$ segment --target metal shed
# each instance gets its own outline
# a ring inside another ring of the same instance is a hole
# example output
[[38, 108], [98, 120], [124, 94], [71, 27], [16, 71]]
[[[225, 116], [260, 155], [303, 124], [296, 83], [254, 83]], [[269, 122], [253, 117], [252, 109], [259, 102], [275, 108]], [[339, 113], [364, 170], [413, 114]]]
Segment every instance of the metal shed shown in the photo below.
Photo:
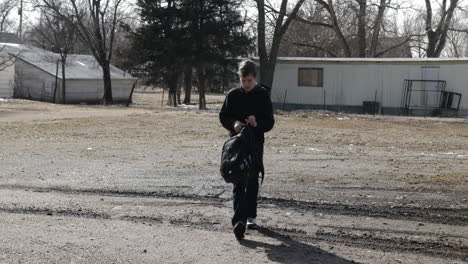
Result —
[[14, 83], [14, 62], [13, 62], [11, 57], [9, 56], [0, 56], [0, 98], [9, 98], [13, 97]]
[[[26, 52], [18, 55], [15, 65], [15, 95], [18, 97], [44, 101], [57, 102], [62, 102], [63, 95], [62, 92], [62, 69], [59, 55], [52, 53], [32, 53]], [[66, 103], [98, 103], [102, 100], [104, 91], [103, 89], [104, 85], [101, 68], [95, 59], [89, 55], [69, 55], [67, 61], [65, 69], [66, 78]], [[117, 68], [111, 65], [111, 74], [113, 98], [114, 102], [123, 102], [128, 100], [132, 87], [136, 81], [132, 76]]]
[[[272, 89], [272, 100], [277, 108], [292, 109], [324, 109], [362, 113], [366, 102], [373, 102], [377, 104], [379, 113], [390, 114], [402, 114], [402, 97], [404, 96], [405, 80], [434, 81], [445, 81], [444, 92], [461, 94], [458, 115], [468, 116], [468, 58], [433, 58], [423, 59], [401, 58], [384, 59], [342, 58], [316, 58], [280, 57], [277, 62]], [[419, 93], [412, 96], [411, 103], [421, 106], [418, 112], [413, 110], [412, 114], [423, 115], [430, 115], [434, 109], [430, 109], [429, 104], [436, 99], [431, 99], [433, 95], [432, 82], [413, 82], [420, 87], [412, 88]], [[437, 95], [437, 100], [442, 100], [441, 96]]]

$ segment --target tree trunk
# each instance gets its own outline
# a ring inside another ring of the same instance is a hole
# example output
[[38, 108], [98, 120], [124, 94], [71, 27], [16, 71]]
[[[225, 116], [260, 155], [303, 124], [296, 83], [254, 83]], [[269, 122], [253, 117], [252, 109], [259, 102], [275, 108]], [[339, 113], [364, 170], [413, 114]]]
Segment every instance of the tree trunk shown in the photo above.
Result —
[[347, 57], [351, 57], [352, 55], [351, 49], [347, 40], [342, 31], [338, 22], [338, 21], [332, 0], [328, 0], [328, 3], [327, 3], [323, 1], [319, 1], [320, 4], [329, 12], [331, 20], [332, 20], [332, 26], [337, 36], [340, 41], [344, 51], [344, 56]]
[[58, 76], [59, 64], [59, 60], [57, 60], [56, 65], [55, 83], [55, 84], [53, 96], [53, 103], [56, 103], [57, 99], [56, 101], [56, 96], [58, 85]]
[[271, 49], [269, 55], [267, 52], [265, 28], [266, 30], [265, 17], [265, 0], [256, 0], [258, 12], [258, 21], [257, 25], [258, 37], [258, 51], [260, 59], [260, 82], [272, 88], [275, 67], [280, 44], [282, 38], [286, 32], [291, 22], [295, 17], [301, 6], [305, 0], [299, 0], [295, 5], [292, 11], [288, 15], [288, 16], [285, 22], [284, 20], [287, 10], [287, 0], [282, 0], [280, 10], [276, 20]]
[[276, 57], [273, 62], [270, 60], [267, 61], [264, 65], [263, 69], [261, 69], [261, 73], [260, 78], [261, 76], [260, 82], [264, 85], [269, 86], [267, 87], [272, 87], [274, 75], [274, 73], [276, 65]]
[[450, 4], [447, 10], [446, 5], [446, 1], [443, 2], [441, 9], [440, 20], [435, 30], [433, 28], [433, 19], [432, 8], [430, 0], [426, 0], [426, 29], [428, 42], [427, 51], [426, 53], [427, 57], [440, 57], [441, 54], [446, 44], [448, 32], [456, 7], [458, 6], [459, 0], [450, 0]]
[[105, 62], [105, 63], [101, 65], [103, 71], [104, 89], [103, 104], [105, 105], [109, 105], [113, 104], [112, 87], [111, 81], [110, 66], [109, 62]]
[[177, 107], [177, 98], [176, 94], [175, 87], [173, 88], [169, 88], [168, 93], [168, 97], [167, 104], [168, 106]]
[[63, 58], [62, 61], [62, 100], [63, 104], [66, 104], [66, 74], [65, 70], [66, 66], [66, 58]]
[[[268, 54], [266, 45], [265, 34], [265, 19], [264, 0], [258, 0], [257, 2], [259, 15], [258, 24], [258, 48], [260, 60], [260, 82], [268, 87], [272, 87], [275, 68], [281, 40], [285, 32], [281, 21], [284, 17], [285, 13], [280, 13], [278, 19], [274, 33], [270, 53]], [[286, 12], [281, 10], [280, 12]]]
[[369, 51], [368, 57], [376, 57], [378, 44], [379, 44], [380, 32], [382, 26], [383, 18], [385, 13], [386, 7], [386, 0], [380, 0], [380, 4], [378, 7], [378, 13], [373, 26], [374, 26], [371, 43]]
[[426, 56], [430, 58], [433, 57], [438, 57], [435, 52], [438, 40], [438, 37], [436, 33], [431, 30], [427, 32], [428, 41], [427, 52]]
[[168, 98], [167, 105], [175, 107], [177, 107], [177, 94], [178, 78], [178, 74], [174, 73], [170, 73], [170, 75], [171, 75], [167, 81], [167, 83], [169, 87]]
[[366, 21], [367, 5], [367, 1], [365, 0], [357, 0], [359, 5], [358, 24], [358, 43], [359, 57], [365, 58], [367, 54], [366, 49], [367, 45], [366, 32]]
[[168, 106], [177, 107], [177, 99], [176, 90], [176, 86], [172, 87], [169, 87], [168, 93], [168, 97], [167, 104]]
[[182, 82], [179, 78], [177, 84], [177, 86], [176, 97], [177, 95], [177, 104], [180, 105], [181, 103], [181, 98], [182, 86]]
[[268, 63], [269, 65], [269, 60], [266, 48], [266, 41], [265, 39], [266, 35], [265, 9], [264, 0], [257, 0], [258, 17], [257, 30], [258, 34], [257, 41], [260, 64], [260, 81], [266, 85], [266, 79], [269, 75], [267, 67]]
[[202, 110], [206, 110], [206, 101], [205, 97], [206, 85], [206, 79], [205, 72], [203, 67], [199, 67], [197, 70], [198, 85], [199, 99], [199, 109]]
[[[285, 0], [282, 1], [282, 6], [276, 22], [270, 53], [268, 55], [266, 44], [266, 36], [265, 11], [264, 0], [257, 0], [258, 12], [259, 16], [258, 23], [258, 48], [260, 60], [260, 82], [268, 87], [272, 87], [275, 67], [280, 44], [287, 27], [283, 28], [282, 22], [286, 12], [286, 4]], [[294, 16], [292, 13], [290, 16]]]
[[191, 66], [186, 66], [184, 73], [184, 93], [185, 95], [183, 103], [187, 105], [189, 105], [191, 102], [192, 81], [192, 66], [190, 65]]

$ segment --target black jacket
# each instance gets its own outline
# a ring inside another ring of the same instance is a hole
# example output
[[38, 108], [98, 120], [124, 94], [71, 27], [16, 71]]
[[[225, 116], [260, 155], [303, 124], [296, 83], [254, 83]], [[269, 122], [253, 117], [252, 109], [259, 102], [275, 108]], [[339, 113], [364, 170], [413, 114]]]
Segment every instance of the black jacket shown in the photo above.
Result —
[[257, 126], [254, 130], [255, 136], [260, 143], [264, 143], [264, 133], [270, 131], [274, 125], [274, 119], [271, 98], [270, 100], [269, 90], [258, 84], [248, 93], [242, 88], [235, 88], [229, 91], [226, 96], [221, 110], [219, 116], [221, 124], [229, 131], [231, 136], [235, 135], [234, 126], [235, 122], [238, 121], [245, 123], [245, 119], [251, 115], [255, 116], [257, 122]]

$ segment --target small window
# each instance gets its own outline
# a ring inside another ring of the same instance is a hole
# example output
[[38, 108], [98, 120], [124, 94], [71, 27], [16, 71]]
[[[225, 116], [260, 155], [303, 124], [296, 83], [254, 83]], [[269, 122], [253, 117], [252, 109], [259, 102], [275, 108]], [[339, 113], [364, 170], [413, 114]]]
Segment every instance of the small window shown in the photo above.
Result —
[[321, 68], [299, 68], [298, 75], [298, 86], [323, 87], [323, 69]]

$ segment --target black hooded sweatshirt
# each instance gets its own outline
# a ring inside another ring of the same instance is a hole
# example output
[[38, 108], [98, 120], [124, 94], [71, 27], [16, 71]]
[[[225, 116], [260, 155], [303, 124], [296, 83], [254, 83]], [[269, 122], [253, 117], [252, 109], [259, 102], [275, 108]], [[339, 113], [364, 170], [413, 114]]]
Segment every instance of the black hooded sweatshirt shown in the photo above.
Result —
[[229, 91], [226, 96], [221, 110], [219, 116], [220, 121], [224, 128], [230, 131], [230, 136], [235, 135], [234, 125], [237, 120], [244, 123], [248, 116], [252, 115], [256, 117], [257, 127], [253, 129], [259, 143], [264, 143], [264, 133], [270, 131], [274, 125], [274, 119], [271, 99], [270, 98], [269, 91], [258, 83], [250, 92], [246, 92], [243, 88], [235, 88]]

